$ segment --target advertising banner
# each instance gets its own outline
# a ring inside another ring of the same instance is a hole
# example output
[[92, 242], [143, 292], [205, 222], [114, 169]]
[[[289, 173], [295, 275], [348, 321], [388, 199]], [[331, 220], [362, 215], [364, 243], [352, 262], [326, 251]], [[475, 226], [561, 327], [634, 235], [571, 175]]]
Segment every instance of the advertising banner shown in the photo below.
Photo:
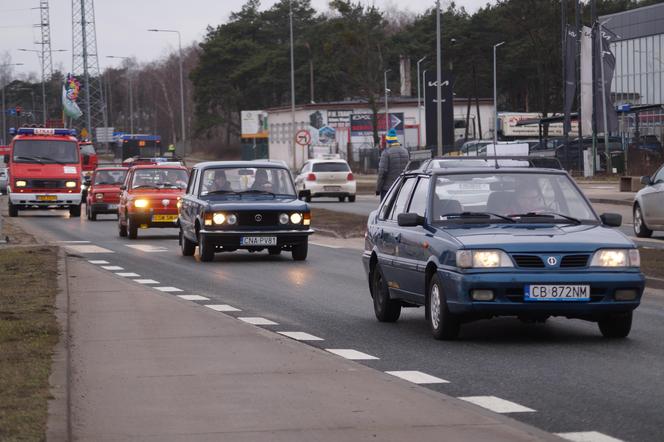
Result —
[[260, 110], [254, 110], [250, 111], [241, 111], [241, 138], [268, 138], [268, 116], [267, 112]]
[[592, 136], [593, 97], [592, 48], [592, 30], [588, 27], [583, 27], [581, 34], [581, 112], [582, 136]]
[[[442, 102], [442, 135], [444, 151], [453, 150], [454, 142], [454, 119], [453, 96], [453, 85], [454, 81], [453, 76], [450, 72], [442, 72], [441, 94]], [[425, 80], [425, 107], [426, 137], [427, 147], [436, 146], [437, 142], [437, 86], [436, 71], [426, 71]]]
[[333, 128], [346, 127], [350, 127], [350, 117], [353, 111], [347, 110], [327, 110], [327, 125]]
[[[373, 135], [373, 114], [370, 113], [351, 114], [351, 137], [365, 137]], [[404, 113], [389, 113], [389, 125], [388, 129], [395, 129], [398, 135], [403, 135], [404, 129]], [[382, 134], [386, 132], [385, 115], [384, 113], [378, 113], [376, 124], [378, 133]]]
[[64, 113], [67, 117], [74, 119], [80, 118], [83, 114], [76, 102], [80, 91], [80, 82], [72, 74], [68, 74], [62, 89], [62, 102]]

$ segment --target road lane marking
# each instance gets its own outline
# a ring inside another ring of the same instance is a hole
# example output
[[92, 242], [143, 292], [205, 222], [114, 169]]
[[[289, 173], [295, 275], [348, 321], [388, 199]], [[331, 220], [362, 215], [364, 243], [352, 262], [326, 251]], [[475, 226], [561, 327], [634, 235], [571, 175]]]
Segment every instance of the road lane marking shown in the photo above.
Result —
[[239, 317], [238, 319], [244, 322], [254, 325], [277, 325], [279, 324], [268, 319], [260, 317]]
[[88, 262], [92, 264], [98, 265], [107, 264], [105, 265], [111, 264], [107, 261], [103, 260], [89, 260]]
[[142, 284], [159, 284], [159, 282], [155, 280], [151, 279], [136, 279], [133, 281]]
[[400, 378], [416, 384], [434, 384], [449, 383], [449, 381], [433, 376], [427, 374], [419, 371], [386, 371], [386, 373]]
[[344, 247], [325, 244], [309, 241], [310, 242], [308, 243], [316, 246], [328, 248], [333, 249], [341, 249]]
[[303, 332], [287, 332], [289, 331], [281, 332], [280, 330], [279, 334], [283, 335], [296, 340], [301, 341], [323, 341], [323, 339], [313, 335]]
[[460, 397], [457, 398], [469, 402], [497, 413], [506, 413], [529, 412], [535, 412], [535, 410], [529, 408], [494, 396], [473, 396], [471, 397]]
[[83, 254], [107, 253], [116, 253], [111, 250], [101, 247], [94, 245], [65, 245], [65, 248], [70, 251]]
[[212, 305], [205, 305], [205, 308], [206, 307], [219, 312], [235, 312], [242, 311], [239, 309], [226, 304], [222, 304], [218, 305], [210, 304]]
[[88, 244], [91, 242], [89, 241], [57, 241], [57, 243], [64, 244]]
[[135, 273], [129, 272], [118, 272], [120, 273], [115, 273], [116, 275], [127, 278], [133, 278], [140, 277], [140, 275]]
[[162, 287], [153, 287], [157, 290], [164, 292], [181, 292], [184, 291], [180, 289], [175, 287], [168, 286], [164, 286]]
[[149, 253], [167, 252], [169, 250], [168, 249], [160, 246], [146, 245], [142, 244], [136, 245], [128, 245], [126, 244], [125, 246], [133, 249]]
[[113, 271], [121, 271], [125, 269], [123, 267], [115, 266], [106, 266], [104, 265], [100, 267], [106, 270]]
[[210, 299], [208, 298], [203, 296], [197, 295], [176, 295], [180, 298], [185, 300], [194, 301], [207, 301]]
[[356, 350], [350, 349], [326, 349], [326, 351], [330, 352], [337, 355], [350, 360], [378, 360], [379, 358]]
[[557, 433], [554, 434], [564, 439], [576, 442], [622, 442], [622, 440], [611, 437], [599, 432], [593, 431], [586, 432], [579, 432]]

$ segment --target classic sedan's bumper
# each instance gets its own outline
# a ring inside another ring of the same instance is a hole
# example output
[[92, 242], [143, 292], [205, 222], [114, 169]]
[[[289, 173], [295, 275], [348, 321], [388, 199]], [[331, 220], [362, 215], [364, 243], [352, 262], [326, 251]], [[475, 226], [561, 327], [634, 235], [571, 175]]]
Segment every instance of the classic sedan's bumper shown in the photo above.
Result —
[[91, 203], [91, 209], [97, 214], [118, 214], [118, 203]]
[[[179, 226], [178, 214], [177, 211], [166, 211], [162, 210], [160, 211], [132, 212], [128, 214], [131, 222], [142, 228], [174, 228]], [[167, 216], [172, 217], [172, 221], [159, 221], [156, 217], [162, 217]]]
[[241, 244], [241, 237], [276, 237], [277, 241], [276, 246], [269, 247], [286, 247], [300, 244], [307, 241], [309, 235], [315, 232], [312, 228], [306, 230], [236, 230], [232, 231], [208, 230], [203, 230], [200, 232], [204, 240], [209, 242], [211, 246], [232, 249], [262, 247], [264, 248], [268, 246], [250, 246]]
[[[517, 272], [475, 273], [463, 274], [439, 269], [439, 273], [450, 311], [457, 314], [465, 314], [483, 316], [503, 315], [507, 316], [524, 315], [549, 315], [593, 319], [606, 313], [628, 312], [638, 307], [645, 285], [645, 279], [641, 273], [633, 271], [618, 272], [602, 271], [568, 272], [545, 272], [535, 273]], [[590, 301], [525, 301], [524, 296], [525, 287], [530, 284], [573, 285], [590, 285]], [[471, 292], [475, 289], [493, 290], [495, 300], [483, 302], [471, 300]], [[634, 301], [616, 301], [614, 297], [616, 291], [622, 289], [635, 290], [637, 295]]]
[[[12, 204], [23, 207], [39, 206], [40, 207], [67, 207], [80, 205], [82, 200], [82, 195], [80, 192], [76, 193], [67, 193], [59, 191], [52, 192], [36, 192], [32, 193], [12, 192], [9, 194], [9, 198]], [[48, 197], [53, 198], [50, 200], [43, 200], [43, 198]]]
[[348, 181], [350, 182], [340, 184], [336, 183], [331, 183], [327, 184], [321, 183], [306, 183], [305, 188], [310, 191], [312, 197], [330, 197], [351, 196], [356, 194], [356, 181]]

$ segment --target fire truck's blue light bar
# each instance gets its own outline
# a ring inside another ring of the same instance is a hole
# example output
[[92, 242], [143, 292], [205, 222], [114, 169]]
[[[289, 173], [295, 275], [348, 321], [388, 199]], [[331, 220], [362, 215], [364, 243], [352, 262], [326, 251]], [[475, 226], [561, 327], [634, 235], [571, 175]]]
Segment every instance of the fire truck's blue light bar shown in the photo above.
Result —
[[76, 129], [56, 128], [20, 128], [16, 131], [18, 135], [38, 135], [47, 136], [51, 135], [62, 136], [76, 136]]

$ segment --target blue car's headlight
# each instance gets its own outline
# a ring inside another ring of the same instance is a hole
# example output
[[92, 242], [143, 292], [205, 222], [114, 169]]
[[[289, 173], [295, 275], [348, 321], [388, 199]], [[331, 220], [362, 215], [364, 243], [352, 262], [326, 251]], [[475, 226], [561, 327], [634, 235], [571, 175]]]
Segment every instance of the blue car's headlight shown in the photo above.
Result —
[[596, 251], [593, 257], [590, 266], [593, 267], [609, 267], [613, 268], [620, 267], [640, 267], [640, 255], [638, 249], [604, 249]]
[[460, 250], [456, 252], [456, 258], [457, 266], [461, 268], [488, 268], [511, 267], [515, 267], [509, 256], [503, 250]]

